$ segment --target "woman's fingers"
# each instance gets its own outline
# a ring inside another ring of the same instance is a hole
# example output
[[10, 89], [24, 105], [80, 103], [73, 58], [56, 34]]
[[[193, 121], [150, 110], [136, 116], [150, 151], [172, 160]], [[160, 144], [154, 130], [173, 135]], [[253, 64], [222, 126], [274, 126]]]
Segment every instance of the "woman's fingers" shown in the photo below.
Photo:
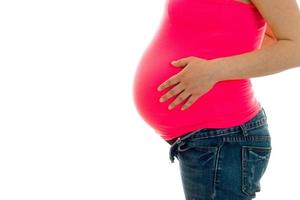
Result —
[[174, 75], [164, 82], [158, 86], [157, 90], [160, 91], [164, 90], [164, 89], [176, 84], [181, 81], [179, 80], [178, 75], [178, 74], [176, 74]]
[[175, 86], [165, 94], [161, 96], [160, 101], [161, 102], [163, 102], [176, 95], [183, 91], [185, 88], [183, 84], [181, 83], [180, 83]]
[[185, 110], [191, 106], [193, 104], [195, 104], [193, 103], [197, 101], [196, 100], [202, 95], [194, 95], [196, 94], [192, 95], [182, 107], [181, 110]]
[[184, 91], [183, 92], [179, 94], [173, 102], [169, 105], [168, 109], [170, 110], [174, 108], [176, 106], [182, 102], [192, 94], [188, 93], [190, 92]]

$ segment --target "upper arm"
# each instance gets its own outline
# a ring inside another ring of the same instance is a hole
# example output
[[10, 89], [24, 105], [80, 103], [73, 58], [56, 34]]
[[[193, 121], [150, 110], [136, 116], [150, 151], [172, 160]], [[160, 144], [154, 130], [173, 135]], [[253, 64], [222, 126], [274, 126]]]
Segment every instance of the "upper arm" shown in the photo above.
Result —
[[298, 5], [296, 0], [251, 0], [253, 4], [254, 4], [266, 21], [268, 26], [267, 25], [266, 35], [276, 40], [291, 40], [296, 41], [300, 43], [300, 14]]
[[276, 40], [276, 37], [273, 32], [270, 26], [267, 24], [267, 27], [265, 33], [267, 36], [275, 40]]
[[277, 39], [271, 29], [269, 25], [267, 23], [267, 26], [263, 39], [261, 47], [263, 48], [267, 46], [269, 46], [277, 41]]

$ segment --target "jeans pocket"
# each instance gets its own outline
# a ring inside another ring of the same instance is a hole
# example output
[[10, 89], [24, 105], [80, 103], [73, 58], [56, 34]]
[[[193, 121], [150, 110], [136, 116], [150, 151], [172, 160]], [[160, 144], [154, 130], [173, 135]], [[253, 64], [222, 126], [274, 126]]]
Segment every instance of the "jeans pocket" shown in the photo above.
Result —
[[214, 146], [205, 146], [195, 145], [191, 145], [184, 143], [182, 143], [182, 144], [178, 146], [178, 158], [179, 160], [191, 163], [197, 163], [202, 165], [203, 166], [209, 164], [209, 163], [212, 164], [215, 162], [216, 156], [218, 149], [218, 147]]
[[271, 152], [271, 147], [269, 146], [242, 146], [242, 191], [247, 195], [251, 197], [255, 197], [255, 192], [259, 192], [261, 189], [260, 184], [260, 180], [262, 177], [267, 167], [269, 160]]

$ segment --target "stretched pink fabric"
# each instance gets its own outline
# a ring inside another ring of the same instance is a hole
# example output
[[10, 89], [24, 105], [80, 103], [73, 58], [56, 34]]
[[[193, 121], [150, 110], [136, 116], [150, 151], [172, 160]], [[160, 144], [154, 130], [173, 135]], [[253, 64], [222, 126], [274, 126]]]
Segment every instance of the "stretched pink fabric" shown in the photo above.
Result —
[[267, 24], [262, 16], [254, 5], [241, 2], [237, 0], [167, 0], [165, 4], [165, 8], [163, 16], [156, 33], [146, 49], [137, 67], [133, 83], [133, 95], [136, 108], [143, 120], [149, 125], [165, 140], [169, 140], [200, 128], [225, 128], [242, 124], [256, 115], [261, 108], [260, 102], [255, 98], [250, 79], [246, 79], [226, 80], [217, 82], [214, 87], [202, 96], [192, 105], [187, 110], [181, 111], [180, 109], [184, 103], [179, 104], [171, 110], [167, 108], [170, 103], [174, 101], [177, 95], [162, 103], [158, 101], [161, 96], [170, 90], [173, 86], [162, 91], [157, 91], [157, 87], [169, 78], [182, 70], [171, 65], [170, 62], [184, 57], [193, 56], [208, 60], [220, 57], [227, 57], [253, 51], [261, 47]]

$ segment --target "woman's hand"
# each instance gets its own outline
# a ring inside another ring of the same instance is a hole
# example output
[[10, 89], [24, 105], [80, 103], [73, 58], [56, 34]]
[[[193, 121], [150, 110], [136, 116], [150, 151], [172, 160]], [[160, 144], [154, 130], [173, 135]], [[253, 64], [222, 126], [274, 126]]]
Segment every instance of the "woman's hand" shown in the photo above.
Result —
[[217, 77], [217, 70], [215, 66], [208, 60], [207, 60], [192, 56], [184, 58], [172, 62], [171, 64], [176, 67], [184, 67], [184, 69], [161, 84], [157, 89], [161, 91], [173, 85], [176, 85], [160, 98], [160, 102], [164, 102], [173, 96], [179, 94], [175, 100], [169, 105], [168, 109], [170, 110], [176, 106], [189, 97], [186, 103], [182, 106], [181, 110], [184, 110], [191, 106], [197, 99], [211, 89], [218, 80]]

